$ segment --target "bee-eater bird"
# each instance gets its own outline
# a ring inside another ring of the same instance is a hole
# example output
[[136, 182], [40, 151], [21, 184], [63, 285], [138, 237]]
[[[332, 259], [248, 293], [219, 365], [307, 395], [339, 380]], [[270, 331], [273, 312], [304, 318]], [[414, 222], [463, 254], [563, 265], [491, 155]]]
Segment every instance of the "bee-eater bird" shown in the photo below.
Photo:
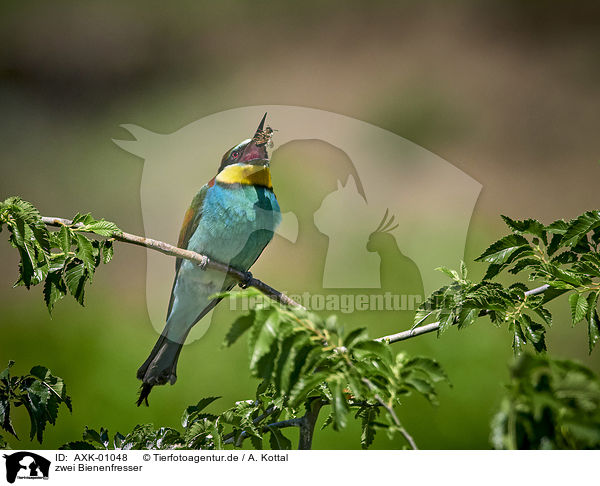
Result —
[[[197, 252], [245, 272], [253, 265], [273, 236], [275, 229], [281, 220], [280, 209], [272, 186], [267, 148], [273, 131], [270, 127], [264, 127], [266, 112], [253, 138], [243, 141], [225, 153], [216, 176], [199, 190], [186, 213], [178, 242], [179, 247]], [[216, 270], [202, 269], [191, 261], [177, 258], [175, 275], [164, 329], [149, 356], [136, 373], [142, 384], [137, 405], [145, 401], [154, 385], [175, 384], [177, 361], [184, 342], [191, 328], [220, 302], [221, 298], [211, 298], [214, 294], [231, 289], [236, 283], [235, 279]]]

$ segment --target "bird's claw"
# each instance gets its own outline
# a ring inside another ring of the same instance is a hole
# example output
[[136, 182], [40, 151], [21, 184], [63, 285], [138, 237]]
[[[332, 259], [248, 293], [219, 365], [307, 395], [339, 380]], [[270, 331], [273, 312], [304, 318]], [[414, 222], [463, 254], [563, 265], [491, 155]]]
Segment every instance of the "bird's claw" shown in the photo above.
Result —
[[243, 280], [242, 280], [238, 283], [239, 287], [243, 289], [247, 289], [250, 285], [253, 279], [253, 276], [251, 272], [245, 272]]

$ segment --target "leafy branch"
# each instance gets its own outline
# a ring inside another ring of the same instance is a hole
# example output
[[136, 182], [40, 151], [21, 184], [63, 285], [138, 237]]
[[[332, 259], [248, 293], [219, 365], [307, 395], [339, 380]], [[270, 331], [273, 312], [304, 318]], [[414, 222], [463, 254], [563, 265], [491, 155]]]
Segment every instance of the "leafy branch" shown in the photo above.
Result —
[[[351, 414], [362, 423], [361, 445], [366, 448], [371, 444], [377, 431], [383, 430], [391, 437], [399, 434], [412, 449], [417, 446], [402, 424], [395, 409], [407, 395], [418, 394], [437, 404], [436, 384], [449, 381], [439, 364], [432, 359], [392, 353], [390, 344], [437, 330], [439, 336], [452, 326], [463, 329], [485, 316], [498, 326], [506, 325], [511, 334], [514, 352], [519, 355], [528, 342], [539, 352], [546, 350], [545, 334], [553, 319], [545, 304], [560, 295], [568, 294], [573, 325], [586, 319], [590, 353], [600, 337], [597, 308], [600, 291], [600, 211], [590, 211], [569, 222], [559, 220], [547, 226], [533, 219], [518, 221], [503, 217], [512, 233], [492, 244], [477, 260], [488, 264], [485, 275], [480, 282], [469, 280], [464, 262], [458, 272], [444, 267], [438, 269], [448, 275], [452, 282], [434, 292], [418, 309], [412, 329], [373, 340], [363, 327], [346, 332], [335, 316], [325, 318], [313, 313], [258, 279], [197, 253], [154, 240], [126, 233], [110, 222], [79, 214], [71, 220], [42, 217], [32, 205], [16, 197], [0, 203], [0, 230], [7, 225], [11, 245], [18, 249], [21, 259], [17, 284], [29, 287], [44, 282], [44, 299], [51, 312], [56, 302], [70, 292], [83, 306], [86, 283], [90, 283], [97, 267], [113, 258], [113, 241], [126, 242], [195, 262], [202, 268], [212, 268], [229, 274], [250, 291], [227, 295], [233, 297], [263, 294], [269, 298], [235, 321], [225, 338], [224, 346], [232, 346], [242, 335], [247, 334], [250, 373], [261, 381], [254, 399], [239, 402], [218, 416], [205, 410], [217, 397], [209, 397], [186, 409], [182, 418], [182, 430], [140, 424], [125, 436], [118, 433], [110, 440], [106, 429], [84, 431], [83, 440], [64, 446], [82, 448], [191, 448], [218, 449], [228, 446], [240, 447], [248, 438], [255, 448], [261, 448], [267, 435], [271, 449], [292, 447], [283, 430], [294, 426], [300, 429], [299, 448], [310, 448], [319, 412], [325, 408], [330, 412], [322, 428], [345, 429]], [[506, 412], [508, 426], [499, 419], [494, 438], [506, 432], [503, 444], [517, 447], [542, 444], [532, 439], [522, 440], [511, 424], [523, 418], [510, 412], [527, 406], [522, 404]], [[504, 271], [512, 275], [524, 274], [538, 286], [530, 290], [520, 281], [507, 286], [493, 280]], [[541, 382], [526, 392], [522, 381], [531, 375], [522, 372], [510, 401], [526, 400], [522, 396], [539, 391]], [[55, 414], [49, 414], [44, 422], [32, 415], [32, 432], [40, 441], [45, 423], [54, 423]], [[577, 442], [581, 438], [555, 438], [557, 448]], [[560, 366], [549, 362], [529, 368], [557, 370]], [[538, 430], [536, 411], [525, 429]], [[2, 411], [3, 420], [10, 411], [8, 397]], [[103, 239], [88, 239], [88, 232]], [[50, 232], [47, 227], [59, 227], [59, 231]], [[594, 380], [579, 369], [589, 382]], [[67, 395], [61, 399], [70, 407]], [[597, 410], [593, 399], [589, 409]], [[569, 364], [571, 374], [577, 366]], [[591, 428], [583, 424], [584, 434]], [[560, 393], [551, 387], [549, 393]]]
[[534, 356], [524, 352], [511, 367], [511, 381], [507, 389], [507, 394], [492, 421], [491, 442], [496, 449], [598, 449], [600, 445], [600, 379], [595, 373], [578, 363], [566, 360], [555, 360], [545, 356]]
[[[365, 328], [347, 332], [334, 316], [326, 319], [300, 308], [293, 308], [265, 301], [233, 323], [224, 340], [224, 346], [232, 346], [246, 333], [251, 374], [260, 381], [255, 398], [238, 402], [231, 408], [218, 415], [207, 413], [205, 408], [215, 401], [216, 397], [205, 398], [184, 412], [181, 423], [184, 430], [156, 428], [149, 425], [138, 426], [115, 446], [114, 440], [106, 442], [110, 447], [145, 448], [150, 447], [219, 449], [227, 446], [240, 447], [248, 439], [256, 449], [262, 449], [264, 439], [268, 437], [272, 449], [291, 449], [291, 443], [284, 430], [292, 426], [300, 430], [298, 448], [310, 449], [319, 411], [328, 409], [328, 416], [323, 426], [339, 431], [347, 427], [351, 416], [362, 421], [361, 445], [367, 449], [378, 431], [385, 431], [390, 438], [398, 434], [405, 439], [410, 447], [416, 448], [416, 444], [401, 423], [394, 409], [411, 394], [421, 395], [433, 404], [437, 404], [436, 385], [449, 380], [437, 361], [422, 357], [410, 357], [403, 353], [393, 355], [388, 344], [369, 339]], [[83, 439], [98, 447], [98, 441], [90, 441], [91, 436], [87, 432]], [[256, 295], [256, 290], [248, 290], [234, 295]], [[80, 442], [66, 447], [83, 447]]]
[[47, 423], [55, 425], [60, 405], [64, 404], [71, 410], [71, 399], [66, 390], [66, 386], [62, 378], [54, 376], [48, 369], [42, 366], [34, 366], [28, 374], [20, 376], [11, 376], [10, 372], [14, 362], [10, 361], [6, 369], [0, 372], [0, 427], [18, 439], [17, 434], [12, 425], [12, 408], [23, 406], [29, 414], [31, 427], [30, 432], [30, 439], [36, 438], [41, 444], [44, 431]]
[[[406, 396], [412, 393], [419, 393], [433, 403], [437, 403], [435, 385], [448, 379], [437, 362], [424, 357], [411, 358], [402, 352], [394, 356], [388, 344], [372, 340], [364, 327], [347, 332], [335, 315], [325, 319], [304, 309], [270, 305], [264, 302], [235, 321], [225, 339], [225, 345], [229, 346], [236, 342], [243, 333], [249, 332], [248, 343], [251, 374], [263, 381], [263, 386], [270, 387], [272, 396], [284, 406], [293, 409], [304, 403], [307, 411], [316, 403], [330, 406], [330, 413], [326, 423], [338, 431], [345, 427], [351, 410], [355, 409], [357, 417], [370, 417], [364, 423], [365, 447], [369, 444], [377, 428], [384, 429], [391, 435], [399, 432], [408, 439], [393, 409]], [[386, 411], [382, 421], [375, 423], [375, 418], [380, 412], [380, 406]], [[236, 295], [249, 295], [250, 290]]]
[[[439, 268], [452, 279], [453, 283], [434, 292], [420, 307], [412, 329], [382, 337], [376, 340], [394, 343], [435, 331], [441, 334], [454, 324], [460, 329], [473, 323], [477, 318], [487, 316], [497, 325], [507, 324], [513, 336], [513, 347], [516, 352], [529, 341], [539, 350], [545, 349], [545, 325], [551, 325], [551, 315], [543, 304], [567, 291], [573, 291], [569, 298], [574, 323], [586, 319], [588, 323], [589, 347], [590, 351], [600, 338], [600, 330], [596, 308], [600, 291], [600, 282], [594, 279], [600, 276], [600, 256], [597, 251], [600, 240], [600, 211], [590, 211], [568, 222], [558, 220], [547, 226], [533, 219], [518, 221], [502, 216], [512, 233], [492, 244], [476, 261], [487, 262], [488, 266], [483, 281], [475, 283], [469, 280], [464, 262], [459, 272], [443, 267]], [[44, 297], [50, 312], [56, 302], [69, 292], [83, 305], [85, 286], [102, 260], [106, 263], [112, 258], [114, 240], [149, 248], [168, 255], [193, 261], [203, 268], [211, 268], [230, 274], [244, 287], [253, 287], [271, 299], [288, 306], [303, 307], [291, 298], [252, 276], [249, 272], [242, 272], [199, 253], [179, 248], [164, 242], [123, 232], [113, 223], [78, 214], [73, 220], [44, 217], [29, 203], [13, 196], [0, 204], [0, 231], [5, 223], [11, 232], [10, 242], [21, 254], [19, 285], [32, 286], [44, 280]], [[507, 288], [491, 280], [504, 270], [514, 275], [528, 271], [529, 280], [538, 280], [542, 284], [530, 291], [520, 281]], [[101, 241], [88, 239], [84, 232], [107, 238]], [[60, 227], [60, 232], [48, 232], [46, 225]]]
[[[172, 441], [191, 447], [220, 447], [222, 440], [221, 431], [224, 426], [230, 427], [234, 445], [248, 437], [257, 446], [265, 430], [271, 434], [272, 441], [286, 443], [278, 420], [282, 414], [288, 417], [281, 421], [286, 426], [298, 426], [301, 430], [301, 447], [309, 448], [320, 408], [328, 404], [332, 410], [328, 422], [336, 431], [346, 427], [349, 411], [355, 407], [364, 424], [364, 446], [370, 444], [377, 428], [386, 429], [390, 435], [400, 432], [413, 447], [414, 442], [402, 427], [393, 409], [401, 397], [414, 391], [423, 394], [431, 401], [435, 401], [434, 383], [447, 379], [438, 364], [426, 358], [410, 359], [402, 353], [394, 357], [387, 344], [368, 339], [365, 328], [347, 333], [334, 317], [325, 320], [307, 311], [286, 296], [247, 274], [193, 252], [177, 248], [162, 242], [126, 233], [110, 222], [79, 214], [72, 220], [42, 217], [31, 204], [18, 198], [8, 198], [0, 207], [0, 225], [7, 224], [11, 244], [18, 249], [21, 257], [19, 283], [29, 287], [44, 282], [44, 297], [49, 310], [69, 292], [83, 305], [86, 284], [92, 280], [96, 268], [103, 262], [108, 263], [113, 256], [113, 241], [117, 240], [150, 248], [166, 254], [192, 260], [203, 268], [209, 267], [229, 273], [246, 286], [253, 287], [275, 301], [274, 305], [259, 306], [235, 322], [225, 340], [225, 345], [232, 345], [244, 332], [249, 331], [250, 361], [251, 374], [264, 380], [255, 400], [240, 403], [219, 416], [209, 416], [200, 411], [208, 404], [201, 401], [193, 410], [189, 409], [183, 422], [186, 432], [181, 436], [169, 431]], [[375, 422], [380, 405], [388, 412], [383, 422]], [[83, 233], [90, 233], [106, 239], [88, 239]], [[298, 418], [296, 410], [305, 406], [306, 413]], [[58, 226], [60, 231], [50, 232], [46, 226]], [[132, 432], [136, 437], [143, 433], [140, 429]]]
[[[113, 257], [113, 244], [115, 240], [149, 248], [168, 255], [189, 260], [197, 264], [202, 268], [211, 268], [228, 274], [245, 287], [254, 287], [268, 297], [285, 305], [301, 306], [289, 297], [256, 278], [249, 272], [242, 272], [234, 268], [193, 251], [179, 248], [164, 242], [124, 232], [111, 222], [103, 220], [95, 220], [89, 213], [82, 215], [78, 213], [72, 220], [50, 217], [42, 217], [34, 206], [18, 197], [11, 197], [0, 203], [0, 232], [5, 224], [10, 232], [9, 243], [18, 250], [21, 258], [19, 266], [20, 277], [15, 285], [24, 285], [28, 288], [44, 282], [44, 298], [50, 313], [57, 301], [62, 299], [68, 292], [83, 306], [86, 283], [92, 281], [96, 269], [101, 262], [108, 263]], [[106, 239], [100, 240], [87, 238], [84, 233], [89, 233]], [[46, 226], [59, 227], [59, 231], [49, 232]]]
[[[518, 221], [502, 216], [512, 233], [493, 243], [475, 260], [489, 264], [484, 277], [479, 283], [468, 279], [466, 267], [463, 263], [459, 272], [445, 267], [438, 269], [451, 277], [452, 283], [437, 290], [421, 305], [415, 316], [415, 325], [413, 329], [381, 338], [384, 342], [396, 342], [434, 331], [441, 334], [454, 325], [461, 329], [471, 325], [478, 317], [489, 317], [496, 326], [506, 325], [513, 336], [513, 351], [518, 354], [526, 343], [531, 343], [538, 352], [546, 350], [545, 336], [546, 330], [552, 323], [551, 312], [544, 306], [551, 300], [568, 292], [573, 325], [583, 320], [587, 320], [589, 353], [600, 339], [600, 326], [598, 318], [597, 305], [600, 292], [600, 211], [589, 211], [568, 222], [558, 220], [547, 226], [533, 219]], [[511, 275], [526, 274], [529, 281], [537, 281], [539, 286], [530, 290], [520, 281], [507, 287], [493, 280], [505, 269]]]
[[[89, 214], [77, 214], [69, 225], [63, 224], [58, 232], [49, 232], [38, 210], [29, 203], [17, 197], [10, 197], [0, 204], [0, 232], [5, 224], [10, 232], [9, 243], [18, 250], [20, 255], [19, 276], [15, 286], [25, 285], [28, 289], [43, 282], [43, 291], [44, 299], [50, 314], [58, 300], [62, 299], [68, 292], [83, 306], [86, 284], [92, 281], [96, 269], [102, 262], [107, 263], [113, 258], [113, 239], [122, 232], [115, 224], [104, 220], [96, 220]], [[92, 233], [109, 239], [103, 240], [91, 240], [82, 233]]]
[[244, 287], [253, 287], [271, 299], [286, 305], [302, 307], [301, 305], [286, 295], [258, 279], [254, 278], [250, 272], [242, 272], [226, 264], [211, 259], [207, 256], [190, 250], [180, 248], [158, 240], [135, 235], [121, 231], [118, 228], [109, 235], [98, 233], [93, 226], [80, 224], [77, 219], [71, 220], [49, 217], [41, 217], [42, 221], [47, 225], [71, 228], [84, 232], [88, 232], [103, 236], [109, 236], [115, 240], [140, 246], [155, 250], [167, 255], [189, 260], [195, 263], [202, 269], [211, 268], [227, 274], [235, 279]]
[[[262, 379], [255, 399], [237, 402], [234, 407], [218, 416], [204, 413], [203, 408], [215, 399], [206, 399], [187, 409], [182, 420], [184, 432], [154, 428], [150, 425], [138, 426], [119, 447], [152, 448], [221, 448], [229, 445], [240, 447], [247, 438], [260, 450], [267, 435], [271, 449], [289, 449], [292, 445], [282, 429], [300, 427], [300, 448], [309, 448], [317, 415], [321, 408], [328, 407], [330, 411], [323, 427], [344, 428], [351, 409], [362, 422], [361, 444], [367, 448], [378, 430], [385, 430], [390, 436], [401, 434], [412, 448], [416, 448], [414, 441], [402, 426], [394, 409], [400, 402], [389, 398], [416, 392], [436, 403], [434, 384], [448, 380], [438, 364], [425, 358], [407, 358], [400, 354], [395, 361], [403, 364], [396, 372], [381, 358], [389, 353], [389, 345], [368, 340], [364, 328], [345, 333], [334, 316], [324, 320], [305, 311], [264, 304], [235, 321], [225, 339], [225, 346], [233, 345], [244, 333], [249, 333], [248, 350], [253, 375]], [[491, 440], [495, 448], [597, 448], [600, 444], [600, 379], [592, 372], [578, 363], [524, 353], [511, 368], [511, 383], [506, 397], [493, 421]], [[298, 367], [301, 371], [296, 375], [289, 373]], [[231, 427], [233, 431], [225, 433], [224, 427]], [[380, 420], [382, 408], [387, 414]], [[304, 414], [298, 410], [304, 406]]]

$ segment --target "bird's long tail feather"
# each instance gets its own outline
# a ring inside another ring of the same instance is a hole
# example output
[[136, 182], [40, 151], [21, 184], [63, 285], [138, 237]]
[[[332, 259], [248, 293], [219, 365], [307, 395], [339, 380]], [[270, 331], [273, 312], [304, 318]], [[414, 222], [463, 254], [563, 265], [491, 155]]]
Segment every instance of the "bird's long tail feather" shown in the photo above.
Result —
[[151, 352], [149, 356], [137, 372], [137, 378], [141, 380], [142, 384], [137, 402], [137, 407], [145, 402], [148, 406], [148, 397], [154, 385], [163, 385], [167, 383], [174, 384], [177, 378], [176, 373], [176, 368], [179, 355], [183, 344], [176, 342], [170, 340], [163, 335], [161, 335]]

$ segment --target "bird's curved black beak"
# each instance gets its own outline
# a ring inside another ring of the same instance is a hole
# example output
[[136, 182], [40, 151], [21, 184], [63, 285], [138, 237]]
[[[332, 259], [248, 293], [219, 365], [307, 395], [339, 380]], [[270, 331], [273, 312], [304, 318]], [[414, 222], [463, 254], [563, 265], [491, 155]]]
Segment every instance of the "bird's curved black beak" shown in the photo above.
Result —
[[253, 137], [253, 140], [255, 140], [261, 136], [264, 130], [264, 126], [267, 114], [268, 113], [265, 113], [262, 118], [258, 127]]
[[250, 164], [257, 165], [267, 165], [269, 162], [269, 157], [267, 149], [267, 146], [271, 138], [272, 131], [268, 126], [265, 130], [265, 122], [267, 114], [266, 112], [262, 118], [254, 136], [246, 147], [240, 161]]

